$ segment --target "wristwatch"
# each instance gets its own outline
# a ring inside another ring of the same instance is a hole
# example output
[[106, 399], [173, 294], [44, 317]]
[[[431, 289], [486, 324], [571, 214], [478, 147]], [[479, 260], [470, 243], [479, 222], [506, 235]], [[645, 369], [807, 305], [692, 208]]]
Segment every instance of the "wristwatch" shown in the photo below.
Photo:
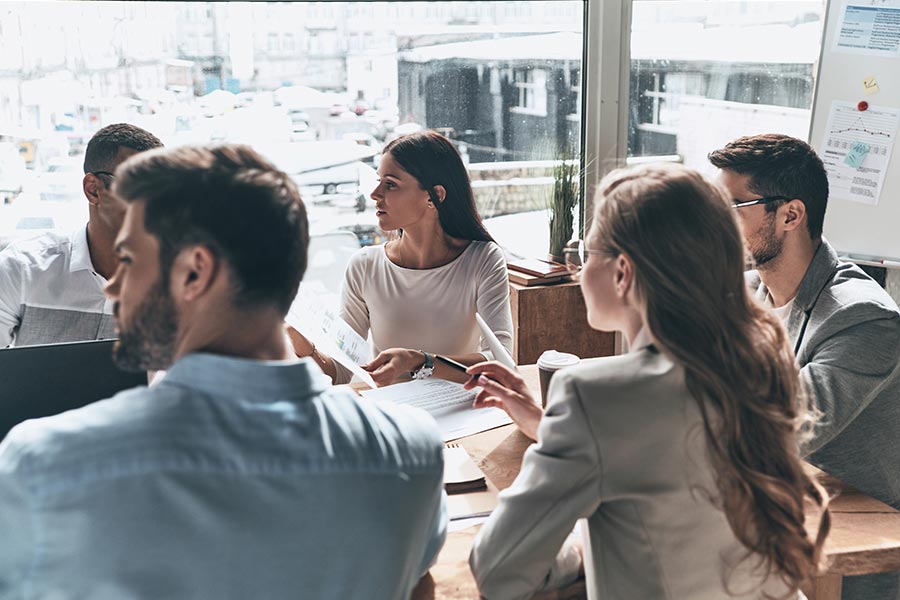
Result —
[[411, 379], [424, 379], [432, 376], [434, 368], [434, 359], [433, 355], [423, 350], [420, 350], [425, 357], [425, 362], [421, 367], [414, 371], [410, 372]]

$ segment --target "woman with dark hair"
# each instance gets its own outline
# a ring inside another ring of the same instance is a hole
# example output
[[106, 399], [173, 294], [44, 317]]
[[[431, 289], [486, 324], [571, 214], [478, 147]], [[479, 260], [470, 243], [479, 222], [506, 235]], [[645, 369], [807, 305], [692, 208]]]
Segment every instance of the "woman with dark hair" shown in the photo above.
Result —
[[[799, 585], [816, 574], [829, 524], [826, 494], [804, 470], [799, 453], [800, 431], [808, 431], [810, 419], [789, 340], [779, 320], [749, 296], [743, 280], [743, 246], [733, 210], [723, 193], [694, 171], [678, 165], [649, 165], [613, 172], [600, 183], [593, 223], [584, 244], [574, 254], [591, 328], [622, 331], [632, 350], [627, 354], [593, 360], [554, 373], [543, 415], [518, 375], [493, 362], [472, 366], [469, 387], [481, 385], [476, 404], [505, 408], [524, 433], [539, 442], [526, 451], [519, 475], [477, 537], [469, 562], [484, 598], [529, 598], [538, 588], [566, 583], [584, 565], [590, 599], [687, 598], [693, 600], [799, 598]], [[804, 501], [810, 499], [822, 512], [817, 535], [811, 539], [804, 526]], [[581, 541], [567, 537], [581, 518]]]
[[[492, 358], [486, 342], [481, 339], [475, 316], [477, 311], [511, 354], [512, 348], [512, 325], [505, 255], [485, 228], [477, 211], [468, 173], [457, 150], [447, 138], [429, 130], [401, 137], [386, 145], [378, 170], [379, 184], [371, 193], [380, 229], [400, 233], [385, 245], [362, 248], [350, 261], [344, 280], [340, 316], [364, 339], [371, 330], [375, 359], [364, 367], [381, 386], [406, 378], [434, 376], [460, 381], [466, 377], [432, 358], [437, 353], [470, 365]], [[288, 329], [298, 356], [311, 356], [336, 383], [349, 382], [350, 372], [316, 349], [303, 335]]]

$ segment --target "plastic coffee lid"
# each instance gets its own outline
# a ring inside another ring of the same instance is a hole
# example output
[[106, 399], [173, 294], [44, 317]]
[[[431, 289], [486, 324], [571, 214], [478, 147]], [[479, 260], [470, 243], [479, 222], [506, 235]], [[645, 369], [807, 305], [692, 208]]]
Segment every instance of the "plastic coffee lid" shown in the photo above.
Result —
[[580, 363], [580, 358], [574, 354], [561, 352], [554, 350], [549, 350], [542, 353], [537, 362], [537, 366], [542, 369], [549, 370], [557, 370], [566, 367], [576, 365]]

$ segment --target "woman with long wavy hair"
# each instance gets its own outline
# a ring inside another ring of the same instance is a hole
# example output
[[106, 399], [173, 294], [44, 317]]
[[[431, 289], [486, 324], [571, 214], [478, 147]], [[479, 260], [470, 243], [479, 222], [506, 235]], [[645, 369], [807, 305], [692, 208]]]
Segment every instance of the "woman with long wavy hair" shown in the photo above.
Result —
[[[644, 599], [797, 598], [802, 581], [816, 574], [829, 521], [826, 493], [803, 469], [798, 443], [810, 420], [787, 335], [778, 320], [749, 296], [743, 281], [743, 247], [733, 211], [722, 192], [695, 171], [676, 165], [652, 165], [614, 171], [600, 183], [592, 229], [579, 252], [582, 287], [591, 328], [622, 331], [632, 350], [624, 355], [591, 360], [553, 375], [547, 410], [542, 414], [518, 375], [493, 362], [474, 365], [468, 386], [481, 385], [477, 404], [504, 408], [526, 434], [539, 442], [526, 452], [520, 474], [478, 536], [470, 561], [482, 594], [488, 598], [519, 598], [568, 581], [583, 563], [591, 599]], [[817, 535], [810, 537], [804, 526], [804, 501], [812, 500], [822, 512]], [[568, 536], [577, 520], [584, 518], [581, 540]]]

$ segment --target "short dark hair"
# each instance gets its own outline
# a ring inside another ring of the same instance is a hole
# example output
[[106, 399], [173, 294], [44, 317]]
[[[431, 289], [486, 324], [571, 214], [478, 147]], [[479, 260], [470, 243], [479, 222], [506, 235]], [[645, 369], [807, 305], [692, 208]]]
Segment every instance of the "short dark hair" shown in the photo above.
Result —
[[229, 265], [235, 280], [234, 303], [239, 309], [273, 305], [285, 314], [293, 301], [306, 268], [309, 235], [306, 211], [298, 190], [291, 178], [247, 145], [228, 145], [151, 150], [129, 158], [120, 166], [113, 188], [114, 193], [127, 202], [144, 202], [144, 228], [158, 239], [162, 282], [167, 284], [169, 272], [176, 256], [183, 248], [197, 244], [206, 246]]
[[[458, 151], [449, 139], [435, 131], [424, 131], [403, 136], [392, 141], [384, 148], [383, 153], [389, 153], [402, 168], [416, 179], [421, 187], [427, 191], [438, 212], [439, 223], [446, 234], [457, 239], [481, 241], [494, 241], [484, 226], [476, 206], [468, 172]], [[444, 201], [439, 201], [433, 187], [438, 185], [444, 186], [446, 193]]]
[[[805, 141], [781, 134], [763, 134], [742, 137], [728, 143], [724, 148], [712, 152], [707, 156], [714, 166], [749, 177], [748, 188], [761, 196], [782, 196], [799, 199], [805, 204], [807, 215], [807, 228], [811, 239], [817, 240], [821, 238], [829, 191], [827, 175], [822, 161]], [[773, 213], [783, 202], [766, 203], [766, 210]]]
[[84, 173], [100, 171], [112, 172], [116, 166], [114, 162], [120, 148], [125, 147], [141, 152], [155, 148], [163, 147], [163, 143], [153, 134], [139, 127], [125, 123], [107, 125], [97, 131], [90, 140], [86, 149], [84, 163]]

